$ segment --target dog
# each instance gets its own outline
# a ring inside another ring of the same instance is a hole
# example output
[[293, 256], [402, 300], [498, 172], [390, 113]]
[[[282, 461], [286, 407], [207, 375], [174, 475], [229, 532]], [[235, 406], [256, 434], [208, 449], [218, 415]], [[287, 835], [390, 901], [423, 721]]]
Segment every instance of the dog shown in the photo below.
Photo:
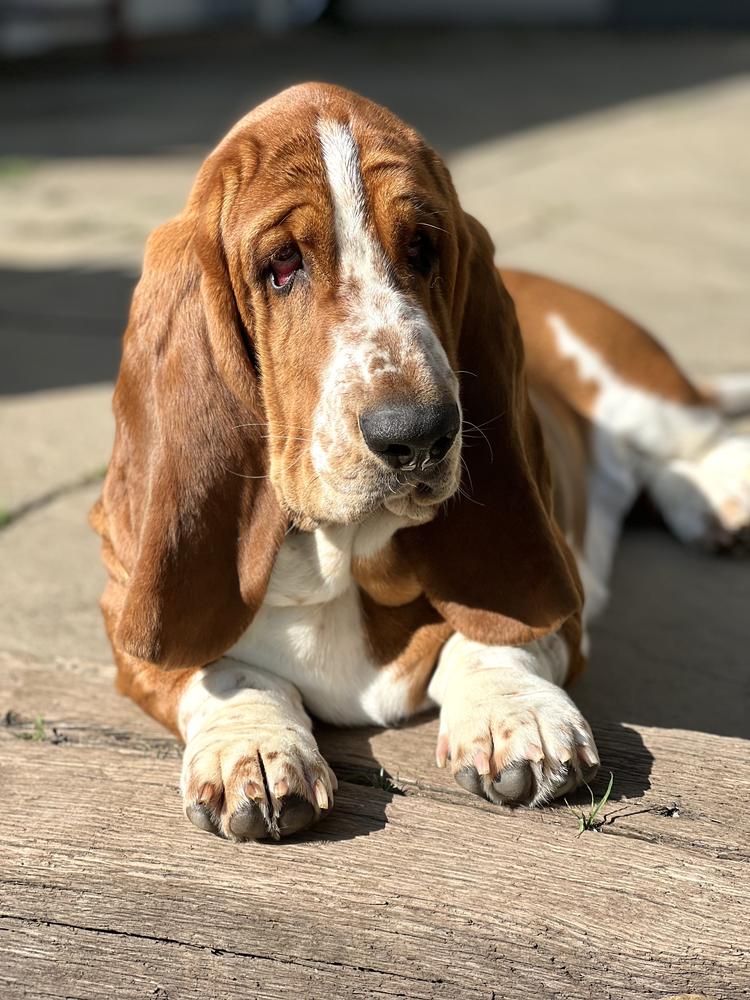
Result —
[[750, 402], [750, 382], [719, 383], [710, 391], [695, 386], [647, 332], [594, 297], [544, 277], [495, 268], [491, 239], [479, 223], [462, 211], [445, 164], [420, 136], [388, 111], [335, 85], [309, 84], [288, 89], [243, 117], [203, 163], [183, 213], [152, 233], [131, 310], [114, 398], [116, 433], [111, 463], [92, 515], [109, 577], [101, 603], [118, 670], [118, 688], [185, 742], [181, 790], [186, 814], [197, 827], [236, 841], [285, 837], [307, 828], [332, 809], [337, 782], [313, 738], [311, 715], [338, 725], [389, 725], [437, 705], [441, 714], [435, 759], [466, 789], [501, 805], [540, 805], [590, 781], [601, 763], [591, 729], [563, 687], [582, 670], [587, 650], [587, 624], [606, 602], [606, 584], [622, 519], [644, 490], [679, 539], [714, 550], [743, 545], [750, 535], [750, 438], [732, 432], [722, 411]]

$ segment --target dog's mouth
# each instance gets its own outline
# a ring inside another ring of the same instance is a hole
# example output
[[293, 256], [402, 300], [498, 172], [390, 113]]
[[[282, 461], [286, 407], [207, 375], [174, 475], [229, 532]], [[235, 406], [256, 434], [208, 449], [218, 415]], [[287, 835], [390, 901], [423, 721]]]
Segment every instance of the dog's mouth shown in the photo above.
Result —
[[388, 499], [382, 505], [383, 509], [414, 524], [421, 524], [431, 519], [442, 501], [433, 498], [430, 490], [430, 497], [426, 499], [423, 493], [414, 490], [399, 496], [395, 496]]
[[414, 471], [395, 474], [389, 477], [387, 492], [381, 495], [377, 504], [392, 513], [420, 523], [430, 519], [441, 505], [456, 493], [459, 487], [458, 472], [441, 466], [433, 468], [431, 475]]
[[318, 489], [306, 494], [305, 499], [313, 502], [297, 505], [277, 487], [282, 504], [289, 513], [294, 526], [301, 530], [311, 530], [326, 523], [341, 524], [358, 524], [384, 510], [417, 524], [430, 520], [441, 505], [451, 498], [460, 488], [460, 434], [442, 460], [423, 467], [393, 469], [380, 462], [374, 462], [371, 455], [365, 463], [357, 463], [348, 468], [339, 467], [333, 475], [331, 469], [316, 468]]

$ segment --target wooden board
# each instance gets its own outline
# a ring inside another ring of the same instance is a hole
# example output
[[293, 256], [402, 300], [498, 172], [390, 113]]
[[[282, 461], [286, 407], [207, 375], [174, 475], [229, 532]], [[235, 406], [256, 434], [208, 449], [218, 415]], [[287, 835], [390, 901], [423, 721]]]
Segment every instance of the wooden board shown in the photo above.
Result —
[[[178, 793], [179, 749], [156, 726], [111, 690], [111, 667], [66, 662], [53, 665], [4, 658], [0, 686], [0, 759], [5, 809], [0, 879], [0, 997], [130, 998], [385, 997], [453, 998], [600, 997], [621, 1000], [694, 992], [725, 1000], [750, 995], [748, 754], [743, 740], [678, 731], [612, 726], [597, 733], [604, 761], [617, 773], [616, 795], [601, 831], [581, 835], [565, 805], [535, 812], [501, 810], [468, 795], [433, 765], [436, 721], [426, 719], [400, 730], [320, 731], [321, 746], [342, 780], [335, 811], [314, 833], [284, 844], [232, 845], [193, 830], [182, 817]], [[406, 794], [389, 793], [366, 784], [383, 765]], [[43, 717], [44, 739], [33, 739], [35, 716]]]

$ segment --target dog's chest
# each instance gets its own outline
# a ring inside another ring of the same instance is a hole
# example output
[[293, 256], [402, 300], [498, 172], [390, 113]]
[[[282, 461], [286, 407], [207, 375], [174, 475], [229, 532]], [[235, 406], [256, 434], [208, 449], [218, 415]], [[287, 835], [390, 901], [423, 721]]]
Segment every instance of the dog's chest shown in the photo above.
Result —
[[285, 539], [274, 566], [266, 597], [252, 624], [227, 655], [285, 678], [298, 687], [309, 710], [324, 720], [340, 724], [388, 724], [406, 713], [407, 695], [404, 683], [396, 677], [397, 672], [374, 661], [363, 623], [359, 592], [352, 570], [353, 559], [376, 555], [404, 522], [393, 515], [385, 513], [361, 525], [325, 527], [309, 533], [292, 533]]

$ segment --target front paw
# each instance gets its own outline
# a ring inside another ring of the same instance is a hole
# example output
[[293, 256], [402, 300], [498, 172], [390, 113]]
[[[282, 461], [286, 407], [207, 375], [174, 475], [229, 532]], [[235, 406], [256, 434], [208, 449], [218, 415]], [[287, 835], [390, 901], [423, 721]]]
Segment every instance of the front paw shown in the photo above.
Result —
[[321, 755], [313, 737], [303, 726], [293, 723], [282, 725], [259, 725], [255, 712], [246, 712], [239, 706], [231, 710], [216, 713], [187, 744], [184, 753], [181, 786], [186, 815], [198, 827], [234, 841], [277, 839], [294, 834], [314, 824], [331, 809], [337, 780]]
[[457, 782], [468, 790], [499, 804], [535, 806], [566, 794], [583, 782], [590, 782], [596, 774], [600, 762], [590, 727], [567, 694], [554, 684], [539, 678], [510, 685], [500, 671], [484, 670], [466, 679], [463, 688], [443, 705], [436, 757], [439, 768], [449, 763]]

